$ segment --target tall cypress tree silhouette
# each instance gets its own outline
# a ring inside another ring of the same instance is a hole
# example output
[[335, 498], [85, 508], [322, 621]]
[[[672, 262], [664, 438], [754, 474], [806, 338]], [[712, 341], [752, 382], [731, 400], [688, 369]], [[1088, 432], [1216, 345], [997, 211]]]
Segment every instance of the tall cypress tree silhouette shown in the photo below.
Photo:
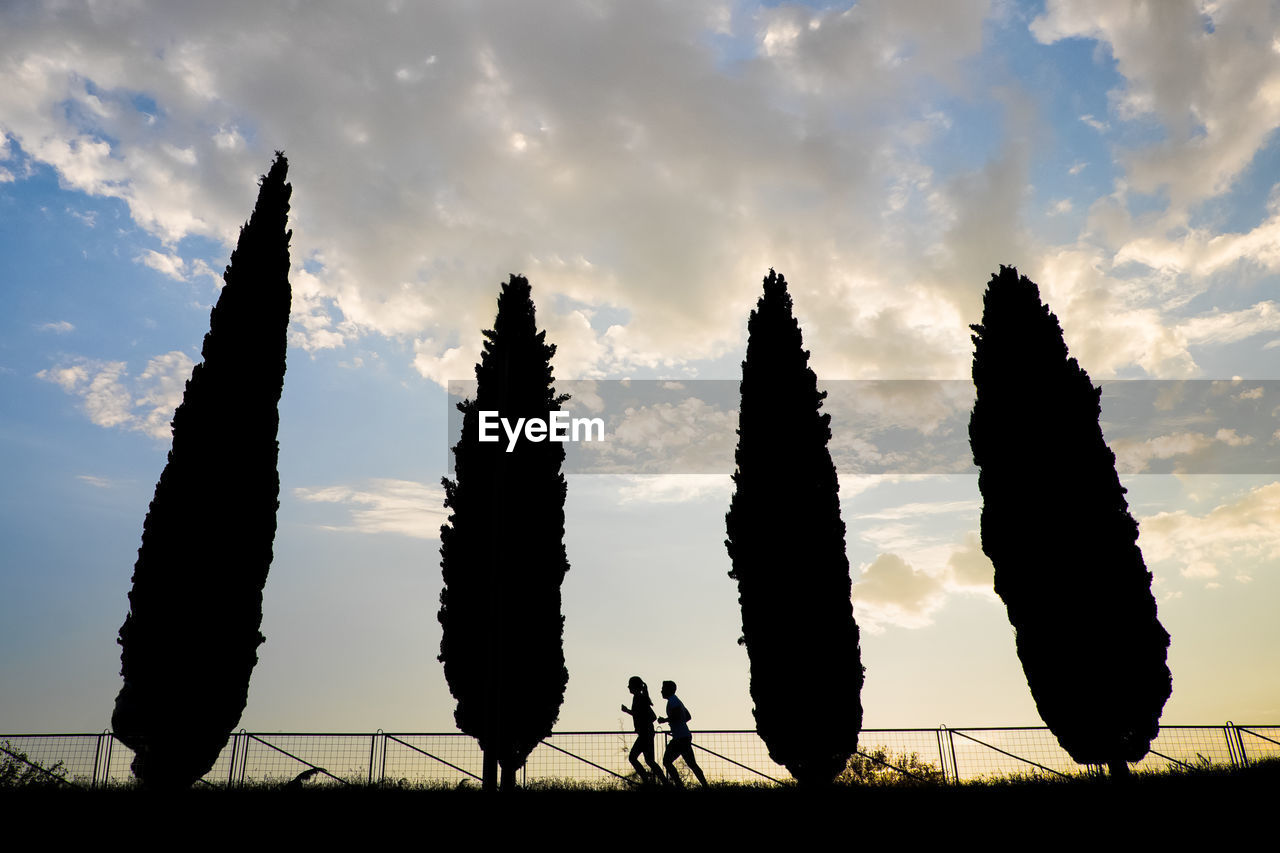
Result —
[[249, 681], [261, 642], [262, 592], [270, 565], [278, 505], [278, 407], [285, 370], [286, 336], [290, 308], [288, 212], [291, 186], [285, 183], [288, 160], [280, 152], [262, 181], [253, 215], [242, 228], [203, 342], [203, 362], [194, 368], [174, 417], [172, 446], [146, 517], [129, 599], [131, 608], [119, 633], [123, 682], [112, 717], [113, 732], [136, 753], [132, 770], [145, 786], [188, 787], [211, 769], [246, 706]]
[[1158, 621], [1149, 574], [1136, 541], [1139, 535], [1099, 424], [1101, 391], [1068, 353], [1057, 318], [1041, 303], [1037, 285], [1004, 265], [985, 290], [982, 325], [975, 325], [973, 375], [977, 396], [970, 423], [970, 439], [983, 499], [981, 530], [983, 548], [995, 566], [995, 590], [1004, 601], [1016, 633], [1017, 651], [1040, 715], [1075, 761], [1110, 765], [1113, 776], [1127, 775], [1127, 764], [1146, 756], [1172, 685], [1166, 659], [1169, 636]]
[[463, 415], [463, 434], [454, 448], [456, 480], [443, 479], [449, 523], [441, 527], [441, 561], [444, 583], [438, 617], [443, 629], [440, 657], [456, 705], [455, 720], [462, 731], [476, 738], [484, 752], [484, 788], [496, 788], [498, 764], [502, 769], [502, 787], [509, 790], [532, 749], [552, 731], [569, 678], [563, 655], [560, 586], [569, 567], [563, 541], [566, 482], [561, 470], [565, 450], [560, 442], [520, 439], [508, 453], [505, 433], [498, 442], [479, 442], [479, 411], [494, 411], [514, 425], [518, 418], [547, 418], [569, 397], [555, 394], [550, 360], [556, 350], [537, 329], [530, 285], [524, 277], [512, 275], [500, 292], [494, 330], [486, 330], [481, 362], [476, 366], [476, 398], [457, 404]]
[[860, 696], [864, 671], [860, 663], [859, 632], [852, 614], [850, 577], [840, 510], [837, 474], [829, 453], [830, 415], [819, 411], [826, 392], [818, 392], [784, 278], [770, 270], [761, 299], [748, 320], [749, 334], [741, 387], [734, 497], [726, 517], [728, 550], [739, 589], [744, 642], [750, 659], [752, 696], [757, 729], [775, 763], [783, 764], [802, 785], [829, 784], [856, 750], [862, 715]]

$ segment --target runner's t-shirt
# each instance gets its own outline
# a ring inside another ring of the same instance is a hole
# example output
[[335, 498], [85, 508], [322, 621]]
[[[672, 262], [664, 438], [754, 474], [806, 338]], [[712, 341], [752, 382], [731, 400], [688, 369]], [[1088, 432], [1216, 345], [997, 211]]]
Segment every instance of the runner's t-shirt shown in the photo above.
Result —
[[666, 713], [672, 736], [676, 738], [691, 737], [691, 733], [686, 723], [691, 717], [683, 704], [674, 694], [667, 700]]

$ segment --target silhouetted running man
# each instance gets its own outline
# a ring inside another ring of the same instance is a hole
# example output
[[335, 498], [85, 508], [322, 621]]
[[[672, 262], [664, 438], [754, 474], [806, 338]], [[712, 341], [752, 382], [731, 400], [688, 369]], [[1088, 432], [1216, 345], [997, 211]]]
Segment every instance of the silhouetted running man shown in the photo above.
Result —
[[678, 787], [683, 787], [683, 783], [674, 764], [675, 757], [683, 757], [687, 765], [704, 788], [707, 784], [706, 779], [694, 756], [691, 733], [686, 723], [691, 720], [691, 715], [675, 694], [676, 684], [670, 680], [662, 682], [661, 693], [667, 700], [666, 717], [659, 717], [657, 721], [661, 723], [665, 722], [669, 724], [672, 737], [665, 750], [663, 763], [667, 770], [669, 779]]
[[654, 777], [660, 782], [666, 781], [662, 771], [655, 760], [654, 736], [655, 737], [654, 723], [656, 715], [652, 708], [653, 704], [649, 696], [647, 685], [639, 676], [633, 676], [629, 679], [628, 688], [634, 697], [630, 710], [623, 704], [622, 711], [632, 716], [636, 739], [630, 752], [629, 759], [643, 783], [649, 782], [650, 778], [645, 768], [638, 760], [638, 756], [643, 755], [652, 771]]

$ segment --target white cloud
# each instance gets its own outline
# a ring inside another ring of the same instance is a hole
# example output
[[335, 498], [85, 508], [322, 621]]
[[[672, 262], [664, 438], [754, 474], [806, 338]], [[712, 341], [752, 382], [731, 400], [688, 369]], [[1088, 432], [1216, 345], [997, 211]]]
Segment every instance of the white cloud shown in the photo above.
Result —
[[1273, 301], [1263, 301], [1249, 308], [1233, 312], [1216, 312], [1210, 315], [1192, 318], [1179, 326], [1178, 330], [1191, 343], [1211, 343], [1220, 344], [1236, 342], [1262, 333], [1280, 331], [1280, 308]]
[[939, 502], [920, 502], [904, 504], [870, 513], [863, 513], [855, 516], [860, 519], [895, 520], [942, 514], [959, 513], [976, 514], [981, 508], [981, 501], [941, 501]]
[[331, 503], [346, 507], [350, 513], [350, 525], [319, 525], [324, 529], [375, 534], [389, 533], [423, 539], [438, 539], [441, 525], [446, 522], [448, 513], [443, 506], [444, 494], [441, 488], [411, 481], [384, 478], [370, 480], [359, 486], [333, 486], [318, 488], [294, 488], [293, 495], [301, 501], [313, 503]]
[[661, 403], [626, 407], [617, 418], [606, 420], [605, 442], [582, 443], [581, 448], [592, 455], [587, 463], [591, 470], [603, 473], [611, 471], [662, 474], [700, 474], [732, 470], [736, 444], [737, 410], [718, 407], [692, 395], [676, 403]]
[[81, 398], [83, 409], [93, 423], [105, 427], [128, 425], [132, 419], [130, 394], [121, 381], [126, 372], [126, 364], [122, 362], [108, 362], [86, 359], [81, 359], [72, 365], [55, 367], [37, 372], [36, 377], [58, 384], [65, 391]]
[[573, 383], [570, 399], [563, 404], [563, 408], [567, 411], [574, 412], [584, 411], [593, 415], [603, 412], [605, 408], [605, 402], [598, 392], [596, 382], [589, 380], [580, 380]]
[[165, 254], [152, 250], [148, 250], [134, 260], [157, 271], [168, 277], [178, 281], [185, 281], [186, 277], [184, 272], [185, 262], [181, 257], [175, 254]]
[[94, 228], [96, 225], [97, 215], [97, 211], [80, 211], [70, 207], [66, 207], [66, 212], [71, 216], [82, 222], [87, 228]]
[[556, 378], [562, 380], [582, 378], [602, 373], [594, 367], [607, 358], [607, 344], [593, 330], [587, 315], [582, 310], [574, 310], [566, 314], [554, 314], [547, 312], [539, 316], [546, 318], [545, 328], [548, 340], [555, 342], [557, 349], [553, 359], [553, 367]]
[[[0, 31], [0, 131], [34, 162], [50, 164], [68, 188], [124, 200], [134, 221], [165, 244], [139, 260], [172, 278], [218, 277], [177, 255], [178, 241], [193, 234], [233, 242], [273, 148], [284, 147], [291, 159], [295, 305], [290, 342], [316, 353], [377, 332], [413, 342], [413, 366], [438, 383], [471, 375], [499, 282], [512, 272], [529, 274], [561, 378], [669, 371], [736, 352], [763, 272], [772, 264], [788, 276], [816, 371], [829, 377], [967, 376], [971, 351], [966, 325], [981, 316], [981, 286], [997, 263], [1013, 261], [1045, 287], [1076, 354], [1097, 377], [1137, 366], [1151, 375], [1196, 375], [1191, 350], [1277, 329], [1267, 302], [1186, 318], [1177, 312], [1206, 290], [1205, 278], [1239, 263], [1255, 271], [1280, 269], [1276, 217], [1234, 235], [1190, 225], [1193, 206], [1230, 188], [1280, 121], [1280, 71], [1262, 33], [1276, 30], [1273, 6], [1245, 3], [1206, 5], [1214, 33], [1188, 3], [1153, 17], [1139, 4], [1049, 2], [1030, 28], [1041, 42], [1090, 37], [1113, 56], [1122, 79], [1106, 113], [1078, 117], [1102, 132], [1137, 117], [1161, 122], [1165, 140], [1118, 151], [1116, 184], [1104, 199], [1060, 199], [1055, 212], [1089, 210], [1084, 232], [1068, 246], [1040, 246], [1026, 228], [1029, 179], [1047, 118], [1017, 82], [979, 89], [970, 59], [983, 49], [984, 29], [1011, 21], [1006, 3], [867, 0], [826, 9], [698, 4], [394, 4], [374, 7], [316, 0], [307, 16], [245, 0], [175, 6], [140, 0], [104, 11], [95, 5], [36, 8]], [[930, 152], [959, 143], [960, 119], [938, 108], [938, 90], [996, 104], [1004, 117], [987, 163], [944, 173]], [[1134, 195], [1167, 195], [1170, 208], [1146, 220], [1127, 211]], [[726, 59], [711, 33], [746, 39]], [[1127, 262], [1150, 267], [1137, 279], [1115, 274]], [[604, 329], [597, 320], [604, 308], [621, 318]]]
[[1096, 130], [1102, 132], [1109, 129], [1109, 125], [1104, 121], [1099, 120], [1090, 114], [1080, 115], [1079, 120]]
[[624, 477], [618, 489], [618, 504], [683, 503], [711, 500], [719, 501], [727, 505], [733, 494], [733, 482], [728, 476], [718, 475], [632, 475]]
[[1107, 46], [1125, 83], [1112, 94], [1112, 110], [1120, 120], [1154, 116], [1168, 132], [1164, 140], [1124, 154], [1129, 184], [1138, 192], [1167, 191], [1173, 217], [1184, 221], [1191, 205], [1228, 188], [1280, 122], [1280, 67], [1270, 44], [1257, 34], [1275, 32], [1280, 24], [1280, 10], [1268, 3], [1163, 4], [1158, 8], [1144, 4], [1113, 3], [1108, 0], [1049, 0], [1043, 14], [1030, 24], [1032, 33], [1044, 44], [1074, 37], [1095, 38]]
[[120, 427], [163, 439], [171, 435], [170, 421], [176, 408], [182, 399], [185, 383], [195, 362], [178, 350], [151, 359], [137, 379], [130, 379], [125, 361], [108, 362], [80, 357], [67, 364], [39, 371], [36, 377], [56, 384], [68, 393], [81, 398], [82, 408], [94, 424], [104, 427]]
[[1215, 438], [1199, 433], [1184, 432], [1174, 434], [1162, 435], [1147, 439], [1116, 439], [1109, 444], [1116, 457], [1116, 469], [1129, 473], [1140, 473], [1146, 469], [1152, 460], [1160, 460], [1199, 453], [1212, 445]]
[[193, 281], [198, 278], [207, 278], [215, 288], [219, 289], [225, 284], [220, 274], [216, 272], [202, 259], [197, 258], [189, 264], [188, 268], [187, 279]]
[[182, 401], [186, 383], [196, 363], [182, 351], [172, 351], [151, 359], [135, 384], [135, 396], [134, 403], [136, 424], [132, 427], [157, 438], [165, 438], [171, 435], [171, 422], [175, 411]]
[[[1250, 285], [1280, 271], [1280, 200], [1273, 194], [1261, 222], [1227, 233], [1212, 218], [1196, 218], [1206, 200], [1226, 197], [1280, 126], [1280, 70], [1273, 49], [1256, 35], [1280, 27], [1280, 9], [1269, 3], [1174, 3], [1154, 14], [1154, 6], [1093, 0], [1050, 0], [1030, 28], [1042, 44], [1078, 37], [1098, 40], [1097, 57], [1113, 60], [1122, 81], [1111, 94], [1109, 115], [1079, 117], [1100, 131], [1135, 121], [1146, 123], [1131, 138], [1145, 140], [1117, 149], [1112, 193], [1092, 202], [1086, 226], [1074, 245], [1049, 250], [1038, 281], [1052, 287], [1050, 303], [1061, 318], [1074, 353], [1097, 379], [1135, 365], [1154, 377], [1195, 376], [1200, 370], [1190, 350], [1219, 347], [1280, 328], [1275, 304], [1267, 300], [1241, 305]], [[1187, 317], [1186, 308], [1219, 287], [1224, 308]], [[1156, 200], [1156, 210], [1135, 216], [1130, 205]], [[1146, 132], [1155, 124], [1161, 133]]]
[[[974, 400], [974, 389], [970, 381], [843, 381], [823, 382], [819, 380], [819, 389], [829, 394], [823, 402], [823, 411], [831, 415], [833, 425], [856, 423], [864, 430], [909, 430], [930, 438], [945, 426], [955, 426], [958, 418], [965, 425]], [[844, 430], [833, 428], [836, 438]]]
[[856, 536], [874, 546], [879, 555], [870, 563], [857, 567], [860, 577], [853, 587], [853, 599], [858, 620], [870, 631], [878, 632], [889, 626], [913, 629], [928, 626], [953, 594], [975, 595], [998, 602], [993, 589], [994, 568], [982, 549], [978, 532], [970, 529], [958, 541], [937, 535], [936, 515], [958, 512], [972, 513], [978, 508], [976, 502], [957, 501], [929, 504], [915, 503], [873, 514], [853, 517], [859, 519], [883, 516], [898, 520], [893, 523], [856, 531]]
[[1280, 330], [1280, 306], [1268, 299], [1234, 311], [1213, 310], [1186, 317], [1184, 305], [1209, 287], [1210, 270], [1184, 270], [1177, 265], [1143, 275], [1118, 278], [1111, 274], [1116, 267], [1134, 260], [1133, 241], [1123, 244], [1113, 256], [1102, 249], [1080, 245], [1055, 251], [1045, 256], [1038, 267], [1026, 271], [1041, 287], [1041, 295], [1060, 319], [1070, 349], [1096, 380], [1112, 375], [1129, 365], [1138, 365], [1151, 377], [1188, 378], [1200, 373], [1191, 348], [1218, 347]]
[[1178, 334], [1167, 320], [1168, 296], [1150, 281], [1117, 279], [1111, 276], [1111, 263], [1106, 251], [1082, 244], [1047, 252], [1037, 265], [1022, 271], [1039, 284], [1042, 298], [1059, 318], [1070, 350], [1095, 380], [1109, 376], [1130, 365], [1137, 365], [1152, 376], [1184, 377], [1194, 375], [1198, 369], [1184, 336]]
[[[510, 272], [528, 273], [562, 378], [678, 368], [692, 360], [721, 357], [737, 348], [762, 275], [773, 262], [791, 278], [799, 310], [830, 338], [814, 359], [842, 375], [961, 375], [968, 357], [965, 327], [977, 303], [974, 265], [991, 268], [990, 250], [1016, 221], [1026, 158], [1003, 156], [969, 180], [947, 185], [931, 174], [923, 149], [950, 131], [949, 119], [926, 100], [932, 86], [964, 86], [967, 60], [981, 50], [989, 2], [864, 2], [833, 10], [763, 9], [753, 23], [778, 48], [726, 72], [706, 36], [752, 18], [723, 4], [513, 4], [360, 6], [319, 1], [306, 16], [245, 0], [177, 6], [140, 0], [105, 11], [93, 6], [35, 9], [0, 32], [0, 126], [33, 161], [52, 165], [68, 188], [124, 200], [134, 221], [165, 244], [140, 260], [172, 278], [205, 275], [177, 254], [178, 241], [190, 234], [233, 242], [273, 148], [285, 148], [292, 162], [295, 294], [302, 293], [290, 342], [316, 352], [376, 332], [414, 341], [414, 367], [434, 381], [470, 373], [482, 329], [491, 325], [496, 284]], [[932, 255], [940, 225], [986, 218], [989, 210], [1000, 220], [973, 223], [980, 245], [958, 230]], [[614, 308], [622, 319], [605, 329], [590, 326], [592, 310]], [[924, 255], [938, 258], [927, 279], [903, 289]], [[836, 320], [857, 307], [852, 325]]]
[[1254, 438], [1249, 435], [1239, 435], [1235, 429], [1222, 428], [1217, 431], [1214, 436], [1216, 440], [1232, 447], [1238, 447], [1253, 444]]
[[1211, 436], [1204, 433], [1186, 431], [1154, 436], [1146, 439], [1118, 438], [1109, 442], [1109, 446], [1116, 456], [1116, 469], [1123, 473], [1143, 473], [1149, 468], [1152, 461], [1187, 457], [1174, 470], [1184, 471], [1192, 459], [1217, 444], [1232, 448], [1249, 446], [1255, 442], [1255, 436], [1239, 433], [1235, 428], [1220, 428]]
[[[343, 347], [348, 339], [355, 334], [353, 325], [348, 323], [335, 323], [321, 294], [323, 286], [315, 276], [303, 270], [293, 270], [290, 275], [292, 290], [290, 343], [313, 353], [320, 350]], [[415, 367], [419, 366], [415, 358]]]
[[613, 440], [622, 446], [659, 453], [672, 449], [704, 444], [718, 436], [722, 439], [737, 426], [737, 411], [727, 411], [708, 404], [696, 397], [688, 397], [677, 403], [661, 403], [626, 408], [620, 421], [612, 431]]
[[[90, 365], [91, 363], [96, 371], [101, 363], [82, 362], [71, 366], [50, 368], [36, 373], [37, 377], [57, 384], [70, 394], [88, 380]], [[122, 362], [114, 364], [122, 366]]]
[[1203, 580], [1229, 575], [1242, 583], [1249, 582], [1258, 571], [1267, 571], [1280, 557], [1280, 481], [1253, 489], [1233, 502], [1221, 504], [1205, 514], [1198, 516], [1184, 510], [1157, 513], [1140, 519], [1140, 546], [1149, 565], [1168, 564], [1188, 578]]
[[941, 606], [945, 596], [945, 588], [941, 579], [914, 568], [894, 553], [881, 553], [870, 563], [860, 567], [860, 578], [853, 588], [852, 594], [857, 620], [871, 630], [890, 624], [908, 628], [921, 627], [931, 623], [931, 614]]
[[214, 144], [218, 149], [226, 151], [234, 151], [246, 147], [246, 142], [244, 138], [235, 127], [221, 129], [214, 135], [213, 140]]
[[40, 331], [45, 331], [57, 334], [65, 334], [75, 330], [75, 326], [68, 321], [62, 321], [50, 322], [42, 324], [36, 328]]
[[474, 367], [479, 359], [479, 345], [469, 352], [460, 347], [445, 348], [438, 356], [429, 354], [436, 348], [434, 341], [429, 339], [414, 342], [415, 356], [412, 364], [422, 376], [446, 387], [450, 381], [465, 380], [474, 375]]
[[818, 11], [798, 5], [784, 5], [760, 10], [757, 20], [760, 56], [785, 75], [786, 81], [803, 92], [863, 97], [885, 86], [898, 94], [904, 80], [903, 69], [909, 64], [935, 75], [981, 48], [983, 22], [990, 10], [988, 0], [959, 0], [941, 5], [920, 0], [898, 0], [894, 2], [870, 2]]
[[979, 591], [994, 595], [994, 566], [982, 549], [980, 537], [977, 531], [969, 531], [960, 545], [956, 547], [946, 563], [951, 570], [950, 582], [956, 587], [968, 591]]

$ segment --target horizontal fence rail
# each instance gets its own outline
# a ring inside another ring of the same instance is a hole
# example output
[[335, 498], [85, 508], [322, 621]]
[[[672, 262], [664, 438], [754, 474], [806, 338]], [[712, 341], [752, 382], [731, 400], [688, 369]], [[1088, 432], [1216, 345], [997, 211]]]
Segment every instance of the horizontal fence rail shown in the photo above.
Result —
[[[474, 738], [458, 733], [269, 733], [241, 731], [233, 734], [202, 784], [219, 788], [271, 783], [461, 787], [480, 784], [483, 756]], [[863, 729], [859, 736], [859, 751], [845, 777], [857, 782], [941, 784], [1022, 776], [1068, 776], [1100, 772], [1099, 768], [1075, 764], [1046, 727], [999, 727], [933, 729]], [[109, 731], [93, 734], [0, 734], [0, 765], [4, 778], [88, 788], [131, 786], [133, 752]], [[1280, 725], [1239, 725], [1231, 722], [1218, 726], [1163, 726], [1135, 771], [1248, 765], [1265, 758], [1280, 758]], [[624, 787], [640, 783], [627, 759], [635, 734], [623, 731], [555, 732], [533, 749], [520, 776], [524, 786], [552, 781]], [[693, 732], [696, 757], [709, 781], [774, 785], [792, 780], [786, 770], [772, 761], [763, 742], [753, 730], [704, 730]], [[670, 732], [660, 732], [656, 748], [660, 760]], [[681, 759], [676, 763], [691, 783]]]

